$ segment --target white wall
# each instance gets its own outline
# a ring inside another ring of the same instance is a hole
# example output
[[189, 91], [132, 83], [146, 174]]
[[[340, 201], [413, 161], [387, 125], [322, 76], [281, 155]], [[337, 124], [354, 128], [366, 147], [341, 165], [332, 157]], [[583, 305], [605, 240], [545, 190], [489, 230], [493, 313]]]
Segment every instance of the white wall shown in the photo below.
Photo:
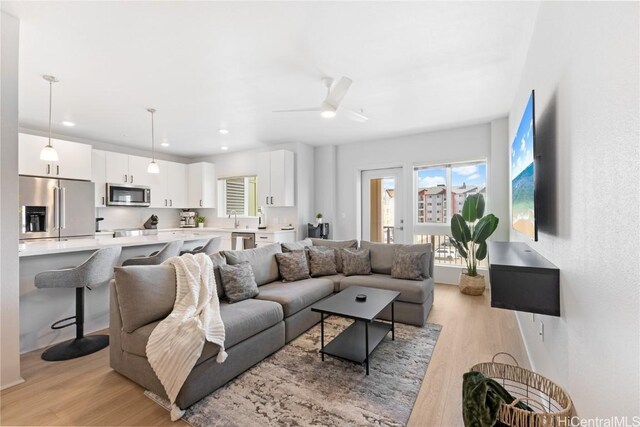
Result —
[[[544, 198], [546, 220], [540, 226], [539, 241], [529, 245], [560, 268], [561, 317], [537, 316], [534, 324], [531, 314], [517, 313], [524, 340], [534, 369], [562, 385], [572, 397], [579, 415], [585, 418], [640, 415], [640, 253], [638, 244], [640, 220], [639, 90], [639, 3], [588, 3], [542, 2], [525, 67], [509, 119], [510, 136], [514, 135], [530, 90], [536, 90], [536, 142], [547, 154], [539, 160], [555, 166], [555, 173], [547, 173], [542, 179], [555, 184]], [[538, 337], [539, 321], [544, 323], [544, 343]], [[511, 231], [512, 240], [526, 240], [520, 234]]]
[[19, 57], [18, 53], [19, 33], [19, 20], [3, 12], [1, 12], [1, 81], [0, 86], [1, 100], [0, 186], [1, 190], [0, 207], [0, 373], [0, 388], [6, 388], [23, 381], [20, 374], [19, 329], [19, 281], [18, 258], [18, 136], [18, 75]]
[[335, 233], [333, 228], [338, 223], [336, 207], [337, 177], [337, 160], [336, 156], [337, 148], [335, 145], [315, 147], [314, 192], [314, 201], [313, 218], [318, 213], [323, 213], [323, 221], [330, 223], [329, 238], [333, 240]]

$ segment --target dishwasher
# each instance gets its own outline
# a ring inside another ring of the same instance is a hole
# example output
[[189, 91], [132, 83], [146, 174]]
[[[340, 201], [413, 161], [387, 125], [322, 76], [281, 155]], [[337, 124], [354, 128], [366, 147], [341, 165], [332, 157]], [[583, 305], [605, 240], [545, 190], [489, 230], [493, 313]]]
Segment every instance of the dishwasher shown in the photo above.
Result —
[[[234, 250], [248, 249], [252, 249], [256, 247], [255, 242], [255, 233], [237, 232], [231, 232], [231, 249]], [[238, 241], [242, 242], [242, 245], [238, 245]]]

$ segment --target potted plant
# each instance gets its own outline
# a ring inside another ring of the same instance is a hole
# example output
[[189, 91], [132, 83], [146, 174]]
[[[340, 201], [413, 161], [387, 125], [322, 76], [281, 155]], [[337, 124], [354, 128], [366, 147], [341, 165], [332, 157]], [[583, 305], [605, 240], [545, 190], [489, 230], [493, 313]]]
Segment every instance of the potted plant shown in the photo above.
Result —
[[491, 213], [484, 216], [485, 201], [482, 194], [475, 194], [470, 196], [465, 200], [461, 214], [457, 214], [452, 217], [451, 224], [452, 237], [449, 239], [466, 262], [466, 269], [461, 272], [459, 284], [461, 292], [468, 295], [482, 295], [485, 288], [484, 276], [477, 273], [477, 262], [487, 258], [487, 239], [496, 230], [499, 219]]
[[198, 225], [199, 228], [204, 228], [204, 223], [205, 225], [206, 218], [202, 216], [198, 216], [196, 219], [196, 221]]
[[316, 216], [316, 225], [318, 225], [322, 223], [323, 221], [323, 217], [322, 213], [317, 213]]

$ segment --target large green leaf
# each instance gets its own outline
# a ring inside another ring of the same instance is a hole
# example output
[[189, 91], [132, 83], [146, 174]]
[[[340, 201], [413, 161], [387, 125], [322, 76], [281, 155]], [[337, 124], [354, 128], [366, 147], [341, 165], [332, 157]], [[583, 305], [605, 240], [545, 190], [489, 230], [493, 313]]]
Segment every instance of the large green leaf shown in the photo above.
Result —
[[461, 243], [454, 239], [455, 238], [450, 237], [449, 239], [452, 244], [458, 251], [462, 257], [466, 259], [468, 255], [467, 254], [466, 248]]
[[477, 218], [482, 218], [484, 214], [485, 207], [485, 203], [484, 196], [481, 194], [477, 194], [476, 197], [476, 212]]
[[451, 229], [453, 237], [455, 240], [466, 245], [471, 239], [471, 234], [470, 230], [463, 217], [459, 214], [455, 214], [451, 220]]
[[494, 232], [497, 227], [499, 221], [497, 217], [492, 214], [488, 214], [488, 215], [480, 219], [476, 225], [473, 234], [472, 241], [479, 244], [486, 241], [487, 238]]
[[476, 259], [479, 260], [484, 260], [487, 255], [487, 244], [485, 240], [484, 242], [480, 243], [477, 249], [476, 250]]
[[477, 210], [476, 195], [471, 195], [467, 197], [464, 203], [462, 211], [462, 217], [467, 221], [472, 223], [476, 221], [478, 217]]

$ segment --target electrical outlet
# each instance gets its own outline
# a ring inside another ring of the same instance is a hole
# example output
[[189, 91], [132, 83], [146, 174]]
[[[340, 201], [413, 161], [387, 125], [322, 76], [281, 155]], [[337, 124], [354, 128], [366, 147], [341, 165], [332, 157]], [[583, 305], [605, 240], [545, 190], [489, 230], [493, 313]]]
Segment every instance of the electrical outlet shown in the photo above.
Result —
[[544, 342], [544, 323], [541, 321], [540, 320], [539, 327], [539, 336], [541, 341]]

